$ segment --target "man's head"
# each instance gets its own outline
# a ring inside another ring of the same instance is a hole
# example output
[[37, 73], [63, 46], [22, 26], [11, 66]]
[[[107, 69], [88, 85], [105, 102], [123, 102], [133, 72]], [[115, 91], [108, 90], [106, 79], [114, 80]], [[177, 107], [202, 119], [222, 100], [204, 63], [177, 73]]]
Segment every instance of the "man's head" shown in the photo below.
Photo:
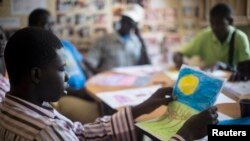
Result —
[[28, 25], [31, 26], [44, 28], [46, 30], [52, 31], [54, 22], [53, 21], [51, 15], [49, 11], [44, 9], [36, 9], [32, 11], [29, 16], [28, 21]]
[[[16, 93], [14, 94], [21, 97], [26, 94], [33, 97], [36, 101], [30, 101], [34, 103], [39, 103], [45, 101], [52, 102], [57, 101], [64, 91], [65, 87], [65, 83], [68, 78], [64, 71], [65, 63], [63, 59], [63, 52], [62, 45], [60, 41], [54, 34], [50, 32], [40, 28], [29, 27], [20, 30], [15, 33], [9, 40], [6, 46], [4, 57], [5, 58], [6, 66], [10, 81], [11, 87], [11, 91]], [[18, 92], [15, 90], [19, 90]]]
[[127, 35], [131, 32], [131, 30], [135, 29], [137, 25], [137, 23], [135, 22], [130, 18], [126, 16], [122, 16], [120, 22], [120, 27], [119, 32], [122, 36]]
[[136, 27], [137, 29], [137, 24], [143, 19], [144, 15], [144, 9], [138, 4], [128, 4], [127, 8], [123, 11], [122, 16], [120, 22], [120, 26], [121, 26], [119, 30], [119, 32], [122, 36], [125, 35], [129, 34], [131, 30], [135, 29]]
[[216, 5], [210, 10], [210, 21], [211, 27], [214, 33], [218, 39], [222, 42], [224, 42], [228, 34], [228, 27], [233, 24], [232, 11], [230, 7], [226, 4], [222, 3], [220, 3]]

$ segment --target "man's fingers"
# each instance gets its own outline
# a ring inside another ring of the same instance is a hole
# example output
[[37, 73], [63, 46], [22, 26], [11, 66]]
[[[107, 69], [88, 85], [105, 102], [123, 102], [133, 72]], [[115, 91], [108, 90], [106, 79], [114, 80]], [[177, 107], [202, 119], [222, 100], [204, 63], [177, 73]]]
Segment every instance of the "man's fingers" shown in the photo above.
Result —
[[155, 93], [157, 93], [157, 95], [163, 96], [168, 95], [172, 97], [173, 88], [171, 87], [166, 87], [158, 89]]
[[208, 109], [209, 114], [213, 114], [217, 112], [217, 107], [215, 106], [213, 106]]

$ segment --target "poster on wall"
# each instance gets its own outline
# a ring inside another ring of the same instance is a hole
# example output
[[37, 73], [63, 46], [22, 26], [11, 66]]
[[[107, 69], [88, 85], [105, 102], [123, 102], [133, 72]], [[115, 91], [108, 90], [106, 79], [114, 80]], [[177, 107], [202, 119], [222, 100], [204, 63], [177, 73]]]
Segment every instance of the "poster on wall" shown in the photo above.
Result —
[[15, 17], [9, 17], [5, 18], [0, 18], [0, 25], [3, 27], [1, 28], [7, 29], [5, 28], [10, 29], [12, 28], [15, 29], [20, 27], [20, 19]]
[[33, 10], [37, 8], [46, 8], [47, 6], [47, 0], [11, 0], [11, 14], [14, 15], [27, 15]]

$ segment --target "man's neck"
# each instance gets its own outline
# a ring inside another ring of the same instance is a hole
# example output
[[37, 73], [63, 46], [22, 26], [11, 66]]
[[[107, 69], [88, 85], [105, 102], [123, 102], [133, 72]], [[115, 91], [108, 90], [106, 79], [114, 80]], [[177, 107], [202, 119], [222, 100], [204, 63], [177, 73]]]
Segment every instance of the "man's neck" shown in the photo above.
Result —
[[19, 89], [11, 89], [9, 93], [7, 93], [11, 95], [19, 98], [34, 104], [41, 107], [43, 102], [44, 101], [41, 101], [37, 98], [35, 94], [30, 93], [22, 91]]
[[224, 43], [226, 40], [229, 34], [229, 30], [222, 38], [218, 38], [218, 40], [221, 42], [219, 43]]

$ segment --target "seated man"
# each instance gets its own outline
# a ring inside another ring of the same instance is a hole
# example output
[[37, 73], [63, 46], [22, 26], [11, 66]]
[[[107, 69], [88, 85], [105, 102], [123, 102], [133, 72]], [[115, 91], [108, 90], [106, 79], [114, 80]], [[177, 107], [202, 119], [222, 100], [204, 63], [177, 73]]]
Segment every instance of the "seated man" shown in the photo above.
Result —
[[178, 69], [183, 62], [183, 56], [191, 57], [196, 56], [200, 57], [203, 62], [204, 66], [199, 66], [201, 67], [208, 68], [214, 66], [218, 62], [222, 62], [228, 65], [224, 69], [232, 70], [235, 67], [237, 63], [250, 59], [250, 50], [248, 38], [246, 34], [238, 29], [232, 26], [233, 23], [232, 12], [229, 6], [223, 3], [219, 3], [213, 7], [210, 11], [210, 27], [206, 28], [198, 33], [190, 43], [183, 47], [180, 51], [174, 55], [174, 61]]
[[[93, 101], [93, 100], [90, 96], [89, 97], [85, 88], [85, 85], [87, 77], [85, 69], [88, 68], [86, 64], [88, 64], [84, 58], [83, 57], [83, 56], [71, 42], [66, 40], [61, 40], [62, 43], [65, 50], [66, 66], [66, 70], [70, 77], [68, 83], [70, 87], [68, 89], [68, 95], [76, 96], [84, 99], [87, 100]], [[52, 32], [53, 30], [53, 22], [52, 17], [49, 11], [45, 9], [40, 9], [40, 8], [32, 11], [29, 16], [28, 21], [29, 26], [34, 27], [39, 27]]]
[[[136, 137], [134, 123], [134, 119], [143, 114], [151, 112], [160, 105], [167, 104], [175, 99], [172, 95], [172, 88], [162, 88], [158, 90], [147, 100], [138, 106], [132, 107], [126, 107], [112, 116], [107, 116], [97, 119], [94, 123], [82, 125], [78, 122], [73, 122], [60, 114], [48, 104], [51, 102], [55, 102], [64, 94], [66, 81], [68, 80], [68, 76], [65, 70], [64, 50], [60, 41], [54, 34], [40, 28], [33, 28], [29, 27], [17, 31], [9, 40], [6, 47], [4, 56], [6, 63], [6, 67], [9, 74], [11, 89], [9, 93], [5, 96], [4, 102], [0, 104], [0, 131], [5, 134], [0, 134], [0, 141], [15, 140], [26, 140], [30, 141], [37, 140], [55, 141], [64, 140], [70, 141], [89, 140], [96, 140], [135, 141]], [[215, 106], [191, 117], [183, 126], [171, 140], [193, 140], [204, 137], [207, 133], [207, 124], [213, 124], [217, 123], [217, 115]], [[164, 98], [167, 94], [170, 98]]]
[[[87, 64], [84, 57], [71, 42], [66, 40], [60, 40], [64, 48], [65, 53], [64, 57], [66, 62], [65, 70], [68, 74], [70, 76], [68, 82], [69, 86], [67, 89], [67, 96], [63, 97], [56, 103], [52, 105], [63, 114], [72, 120], [76, 121], [80, 121], [84, 123], [95, 120], [98, 116], [100, 114], [100, 110], [99, 105], [95, 102], [93, 98], [89, 96], [88, 92], [86, 90], [85, 85], [87, 78], [85, 68], [87, 68], [85, 64]], [[51, 32], [53, 31], [53, 20], [49, 10], [39, 8], [32, 11], [29, 16], [28, 21], [28, 25], [31, 27], [37, 27], [42, 28]], [[88, 114], [82, 113], [80, 109], [84, 107], [78, 107], [81, 106], [88, 107]]]
[[98, 72], [109, 70], [117, 67], [132, 66], [137, 65], [150, 64], [150, 62], [147, 54], [145, 45], [140, 35], [138, 28], [138, 24], [142, 19], [144, 14], [144, 10], [140, 5], [136, 4], [131, 4], [123, 13], [120, 21], [119, 22], [119, 26], [114, 33], [107, 34], [100, 38], [95, 41], [93, 46], [91, 47], [87, 57], [88, 61], [94, 69]]

